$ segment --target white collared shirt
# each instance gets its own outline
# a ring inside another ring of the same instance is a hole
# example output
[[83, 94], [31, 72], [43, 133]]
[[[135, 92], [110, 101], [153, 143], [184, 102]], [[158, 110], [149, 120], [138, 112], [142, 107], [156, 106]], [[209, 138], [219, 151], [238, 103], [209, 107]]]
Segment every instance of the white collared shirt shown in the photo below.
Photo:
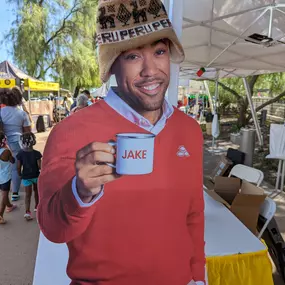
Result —
[[131, 122], [146, 130], [154, 135], [158, 135], [162, 131], [166, 124], [167, 119], [171, 117], [174, 111], [173, 107], [167, 99], [165, 98], [163, 106], [163, 113], [161, 117], [157, 123], [153, 125], [146, 119], [138, 113], [133, 109], [124, 101], [116, 94], [111, 87], [104, 101], [113, 109], [118, 113]]

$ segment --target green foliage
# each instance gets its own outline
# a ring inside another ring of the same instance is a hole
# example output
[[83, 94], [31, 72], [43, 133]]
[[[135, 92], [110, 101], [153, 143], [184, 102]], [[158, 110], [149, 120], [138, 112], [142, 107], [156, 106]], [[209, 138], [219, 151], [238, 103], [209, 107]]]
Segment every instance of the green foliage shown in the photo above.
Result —
[[[218, 111], [221, 112], [227, 108], [231, 103], [237, 104], [238, 112], [238, 121], [237, 123], [238, 127], [242, 127], [246, 126], [251, 118], [251, 115], [248, 108], [249, 104], [244, 87], [242, 78], [228, 78], [224, 79], [219, 79], [219, 95], [221, 110]], [[256, 111], [258, 111], [267, 106], [285, 97], [285, 93], [283, 83], [285, 79], [285, 73], [275, 73], [273, 74], [267, 74], [255, 76], [251, 76], [247, 78], [248, 84], [253, 96], [255, 96], [260, 89], [267, 89], [270, 96], [275, 98], [270, 98], [267, 102], [258, 107]], [[215, 81], [209, 82], [209, 86], [211, 94], [215, 94]]]
[[77, 86], [86, 87], [93, 87], [101, 85], [98, 75], [98, 65], [96, 61], [95, 43], [96, 33], [96, 22], [97, 0], [9, 0], [17, 4], [17, 11], [16, 18], [10, 31], [6, 38], [13, 43], [13, 55], [16, 63], [29, 74], [39, 79], [43, 79], [52, 78], [61, 83], [64, 88], [73, 88]]

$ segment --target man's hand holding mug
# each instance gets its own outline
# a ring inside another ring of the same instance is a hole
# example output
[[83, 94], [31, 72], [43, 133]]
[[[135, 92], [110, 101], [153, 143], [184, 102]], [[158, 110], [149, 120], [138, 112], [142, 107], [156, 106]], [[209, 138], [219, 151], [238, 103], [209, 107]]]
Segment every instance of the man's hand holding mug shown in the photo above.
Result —
[[75, 164], [76, 174], [77, 179], [76, 182], [77, 190], [80, 197], [84, 203], [88, 203], [92, 201], [94, 197], [99, 194], [101, 190], [103, 185], [116, 179], [120, 177], [115, 173], [115, 169], [105, 163], [109, 163], [112, 164], [116, 161], [114, 155], [116, 151], [114, 147], [107, 143], [94, 142], [88, 145], [77, 152], [76, 160]]
[[[143, 175], [152, 173], [153, 169], [155, 135], [151, 134], [131, 133], [116, 134], [117, 142], [102, 143], [96, 142], [90, 144], [78, 151], [75, 164], [77, 180], [77, 190], [79, 195], [83, 202], [87, 203], [91, 201], [95, 196], [99, 194], [102, 189], [102, 185], [112, 181], [118, 178], [122, 175]], [[116, 160], [114, 156], [115, 152], [117, 155]]]

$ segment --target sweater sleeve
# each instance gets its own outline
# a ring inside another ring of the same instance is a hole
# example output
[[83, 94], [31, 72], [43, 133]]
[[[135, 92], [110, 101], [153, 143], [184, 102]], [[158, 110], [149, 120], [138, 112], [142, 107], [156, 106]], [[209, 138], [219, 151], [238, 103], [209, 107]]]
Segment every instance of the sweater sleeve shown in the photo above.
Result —
[[44, 235], [51, 241], [57, 243], [66, 243], [80, 236], [87, 228], [93, 216], [96, 206], [85, 207], [81, 207], [74, 195], [72, 191], [72, 180], [75, 175], [75, 169], [74, 167], [76, 152], [80, 147], [74, 143], [75, 139], [71, 136], [72, 132], [68, 133], [68, 126], [60, 127], [56, 127], [50, 134], [44, 153], [41, 174], [39, 180], [39, 195], [40, 201], [38, 209], [38, 220], [40, 228]]
[[191, 197], [192, 197], [187, 218], [187, 222], [188, 230], [192, 240], [192, 244], [194, 245], [193, 250], [192, 257], [190, 261], [191, 270], [193, 274], [194, 281], [205, 281], [205, 253], [204, 248], [205, 244], [204, 239], [204, 206], [203, 183], [203, 143], [202, 134], [200, 128], [195, 136], [196, 142], [195, 141], [196, 148], [195, 153], [192, 153], [195, 158], [195, 173], [193, 173], [193, 177], [196, 179], [190, 184], [192, 188], [190, 190], [192, 194]]

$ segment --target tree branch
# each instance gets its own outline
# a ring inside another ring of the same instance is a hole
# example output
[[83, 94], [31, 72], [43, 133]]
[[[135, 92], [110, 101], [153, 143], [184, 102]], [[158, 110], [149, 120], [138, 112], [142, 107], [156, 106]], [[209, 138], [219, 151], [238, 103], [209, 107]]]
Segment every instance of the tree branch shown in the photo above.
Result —
[[255, 84], [257, 81], [259, 77], [259, 75], [255, 75], [253, 76], [252, 76], [251, 80], [249, 82], [249, 86], [251, 93], [251, 95], [253, 95], [253, 91]]
[[[238, 100], [242, 99], [242, 96], [239, 94], [234, 90], [222, 83], [218, 81], [218, 83], [224, 90], [229, 92], [235, 96]], [[209, 79], [208, 80], [208, 81], [215, 82], [215, 80]]]
[[54, 40], [65, 28], [66, 26], [66, 22], [69, 17], [73, 14], [79, 11], [80, 10], [79, 8], [75, 9], [76, 8], [78, 4], [74, 4], [74, 5], [70, 11], [64, 18], [62, 22], [62, 24], [58, 29], [58, 30], [54, 32], [54, 34], [43, 44], [46, 46], [48, 46], [50, 42]]
[[[253, 96], [255, 83], [257, 82], [259, 75], [255, 75], [251, 77], [251, 79], [248, 84], [249, 86], [250, 93], [251, 97]], [[245, 101], [246, 106], [248, 106], [249, 102], [247, 97], [246, 96]]]
[[45, 75], [49, 69], [53, 67], [56, 61], [56, 59], [53, 59], [52, 63], [44, 70], [41, 72], [40, 73], [37, 77], [36, 75], [36, 79], [40, 79], [41, 77], [45, 76]]
[[[285, 91], [284, 91], [277, 96], [267, 101], [256, 108], [255, 111], [257, 112], [261, 110], [267, 106], [276, 102], [281, 99], [281, 98], [285, 96]], [[248, 116], [248, 118], [249, 120], [252, 116], [250, 113]]]

